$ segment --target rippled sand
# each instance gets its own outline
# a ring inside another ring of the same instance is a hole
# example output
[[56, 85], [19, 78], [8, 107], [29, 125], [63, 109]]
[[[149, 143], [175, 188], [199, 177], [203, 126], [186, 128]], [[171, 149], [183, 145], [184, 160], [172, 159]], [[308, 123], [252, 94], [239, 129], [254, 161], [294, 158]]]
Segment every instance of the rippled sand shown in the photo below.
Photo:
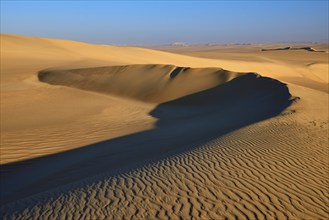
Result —
[[[306, 51], [259, 51], [265, 45], [221, 47], [217, 46], [178, 48], [156, 48], [170, 52], [139, 48], [88, 44], [63, 40], [32, 38], [10, 35], [1, 35], [1, 216], [6, 219], [226, 219], [327, 219], [329, 214], [328, 205], [329, 166], [328, 127], [328, 62], [326, 53], [313, 53]], [[270, 48], [278, 45], [266, 45]]]

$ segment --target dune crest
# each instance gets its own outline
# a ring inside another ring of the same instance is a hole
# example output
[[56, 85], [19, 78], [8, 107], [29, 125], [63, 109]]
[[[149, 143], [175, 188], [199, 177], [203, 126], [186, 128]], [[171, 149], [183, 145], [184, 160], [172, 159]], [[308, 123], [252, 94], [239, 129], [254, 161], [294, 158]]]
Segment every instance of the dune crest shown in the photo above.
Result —
[[239, 76], [243, 76], [243, 73], [232, 72], [218, 68], [200, 68], [178, 67], [171, 65], [163, 65], [159, 64], [145, 65], [142, 64], [138, 65], [114, 66], [78, 69], [56, 70], [43, 70], [38, 73], [39, 81], [55, 85], [62, 85], [80, 89], [132, 98], [146, 102], [159, 103], [171, 100], [207, 89], [227, 82]]

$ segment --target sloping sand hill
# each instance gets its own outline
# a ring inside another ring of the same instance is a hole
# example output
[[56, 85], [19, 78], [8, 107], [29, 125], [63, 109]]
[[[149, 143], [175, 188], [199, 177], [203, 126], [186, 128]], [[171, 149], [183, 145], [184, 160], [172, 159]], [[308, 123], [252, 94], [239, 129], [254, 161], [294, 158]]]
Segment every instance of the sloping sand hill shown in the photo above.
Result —
[[[1, 99], [2, 103], [1, 108], [1, 141], [2, 145], [0, 163], [6, 163], [31, 158], [82, 146], [99, 141], [151, 128], [155, 120], [147, 114], [154, 108], [154, 104], [147, 105], [136, 102], [127, 101], [110, 96], [88, 93], [64, 87], [55, 87], [39, 82], [37, 74], [40, 70], [52, 68], [60, 69], [116, 65], [125, 65], [133, 63], [153, 63], [172, 64], [182, 66], [201, 67], [218, 66], [218, 62], [213, 60], [195, 58], [161, 52], [140, 48], [131, 48], [102, 45], [94, 45], [64, 40], [35, 38], [12, 35], [1, 35]], [[93, 127], [92, 131], [84, 129]], [[43, 147], [46, 141], [47, 147]]]
[[284, 60], [282, 54], [275, 55], [278, 51], [268, 51], [261, 60], [261, 55], [249, 51], [250, 61], [245, 54], [234, 51], [235, 59], [226, 59], [223, 52], [193, 52], [205, 58], [195, 57], [139, 48], [96, 45], [62, 40], [33, 38], [1, 34], [1, 216], [5, 219], [193, 219], [328, 219], [328, 203], [328, 103], [326, 63], [322, 53], [308, 53], [310, 57], [306, 63], [301, 51], [283, 51], [297, 53], [301, 57], [285, 54], [286, 59], [294, 56], [294, 60]]
[[168, 65], [147, 65], [142, 65], [115, 66], [105, 67], [63, 70], [43, 70], [38, 73], [38, 77], [40, 81], [55, 85], [62, 85], [91, 91], [137, 99], [146, 102], [159, 103], [175, 99], [204, 90], [229, 81], [242, 74], [228, 71], [218, 68], [201, 68], [179, 67]]

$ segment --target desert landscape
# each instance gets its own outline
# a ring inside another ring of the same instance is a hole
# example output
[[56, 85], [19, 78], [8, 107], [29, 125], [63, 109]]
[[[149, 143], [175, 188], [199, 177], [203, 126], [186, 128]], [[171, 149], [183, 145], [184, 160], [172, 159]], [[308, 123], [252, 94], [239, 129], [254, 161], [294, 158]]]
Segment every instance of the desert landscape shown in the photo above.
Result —
[[[328, 89], [328, 53], [311, 53], [307, 51], [281, 51], [261, 52], [256, 48], [246, 50], [244, 46], [233, 46], [219, 49], [214, 46], [166, 47], [161, 49], [171, 52], [141, 48], [94, 45], [64, 40], [36, 38], [11, 35], [1, 35], [1, 113], [1, 212], [4, 219], [19, 218], [88, 218], [91, 214], [101, 219], [111, 215], [114, 219], [127, 218], [173, 218], [232, 218], [245, 219], [288, 218], [325, 219], [328, 215]], [[322, 49], [326, 49], [326, 45], [316, 45]]]
[[167, 45], [135, 46], [118, 46], [106, 44], [95, 44], [63, 39], [25, 36], [1, 33], [1, 98], [0, 211], [1, 219], [329, 219], [329, 141], [328, 137], [329, 81], [329, 62], [328, 43], [261, 43], [239, 44], [192, 44], [178, 43]]

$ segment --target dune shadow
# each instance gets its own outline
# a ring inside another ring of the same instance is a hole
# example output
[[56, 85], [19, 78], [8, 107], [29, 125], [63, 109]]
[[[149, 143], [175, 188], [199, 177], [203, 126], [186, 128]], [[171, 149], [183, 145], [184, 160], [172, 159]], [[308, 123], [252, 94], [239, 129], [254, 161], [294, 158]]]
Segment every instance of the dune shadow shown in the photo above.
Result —
[[134, 169], [147, 163], [165, 158], [194, 148], [212, 139], [226, 134], [230, 132], [265, 119], [273, 117], [279, 114], [293, 102], [286, 84], [270, 78], [260, 76], [254, 73], [250, 73], [239, 77], [219, 86], [171, 101], [160, 104], [148, 114], [159, 119], [154, 129], [136, 133], [71, 150], [55, 154], [13, 163], [2, 165], [0, 170], [1, 178], [1, 205], [61, 186], [88, 178], [105, 172], [108, 177]]

